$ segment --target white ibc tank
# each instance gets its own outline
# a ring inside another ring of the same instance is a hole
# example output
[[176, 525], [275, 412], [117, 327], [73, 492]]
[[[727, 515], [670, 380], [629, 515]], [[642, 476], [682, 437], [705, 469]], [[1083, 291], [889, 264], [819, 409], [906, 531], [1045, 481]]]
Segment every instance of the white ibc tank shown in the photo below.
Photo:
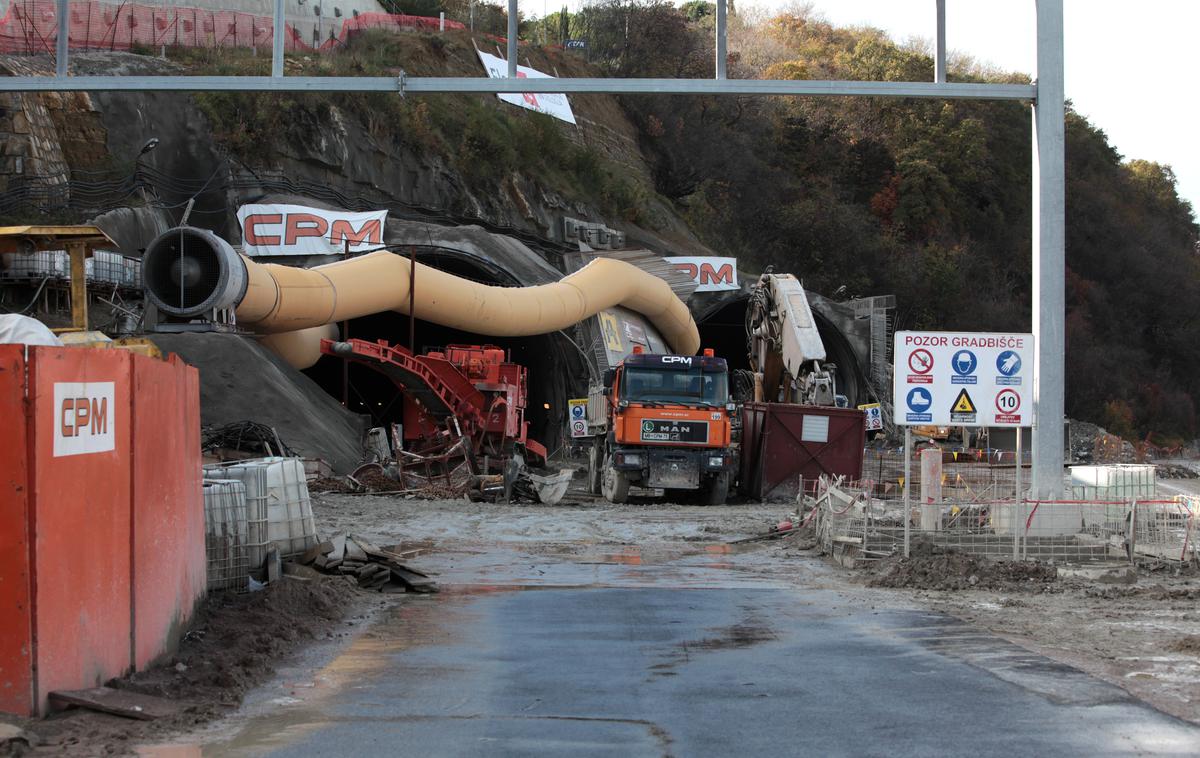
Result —
[[263, 544], [261, 536], [251, 536], [246, 512], [245, 488], [241, 481], [204, 479], [203, 486], [206, 532], [206, 548], [208, 589], [213, 590], [231, 588], [245, 591], [249, 569], [249, 554], [252, 544], [261, 555]]
[[[274, 543], [283, 558], [301, 553], [317, 542], [316, 532], [303, 464], [300, 458], [271, 457], [238, 462], [234, 464], [205, 467], [205, 477], [242, 481], [246, 490], [247, 518], [252, 532], [259, 526], [265, 527], [266, 543]], [[249, 558], [252, 571], [261, 566], [266, 556], [266, 548], [252, 546]]]
[[1156, 497], [1156, 466], [1147, 464], [1115, 464], [1070, 466], [1071, 486], [1074, 499], [1089, 500], [1119, 500], [1150, 499]]

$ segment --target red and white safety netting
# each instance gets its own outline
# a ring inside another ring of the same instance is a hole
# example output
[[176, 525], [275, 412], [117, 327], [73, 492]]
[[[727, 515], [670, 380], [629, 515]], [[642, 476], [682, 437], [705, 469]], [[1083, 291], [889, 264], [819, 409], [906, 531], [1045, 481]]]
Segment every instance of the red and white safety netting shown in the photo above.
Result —
[[[273, 40], [273, 18], [235, 11], [142, 5], [131, 3], [110, 4], [93, 0], [76, 0], [69, 3], [68, 39], [71, 50], [128, 50], [137, 46], [153, 47], [172, 46], [211, 48], [270, 48]], [[0, 23], [0, 54], [54, 54], [59, 29], [57, 3], [53, 0], [13, 0]], [[307, 51], [335, 49], [357, 32], [368, 29], [417, 30], [437, 31], [440, 23], [438, 18], [380, 13], [364, 13], [342, 20], [338, 35], [327, 39], [317, 48], [304, 41], [300, 32], [288, 23], [284, 36], [285, 51]], [[446, 29], [465, 29], [461, 22], [445, 21]]]

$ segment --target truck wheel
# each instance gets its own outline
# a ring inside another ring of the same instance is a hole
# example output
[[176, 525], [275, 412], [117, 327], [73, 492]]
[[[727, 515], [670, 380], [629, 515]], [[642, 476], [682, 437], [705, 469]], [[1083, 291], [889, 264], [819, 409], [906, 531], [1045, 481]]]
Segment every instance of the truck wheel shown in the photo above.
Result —
[[731, 476], [729, 472], [724, 472], [717, 475], [711, 479], [704, 493], [704, 503], [708, 505], [721, 505], [725, 504], [728, 496]]
[[617, 471], [613, 465], [611, 455], [605, 457], [602, 475], [602, 489], [604, 497], [611, 503], [620, 504], [627, 502], [630, 484], [627, 475], [623, 472]]

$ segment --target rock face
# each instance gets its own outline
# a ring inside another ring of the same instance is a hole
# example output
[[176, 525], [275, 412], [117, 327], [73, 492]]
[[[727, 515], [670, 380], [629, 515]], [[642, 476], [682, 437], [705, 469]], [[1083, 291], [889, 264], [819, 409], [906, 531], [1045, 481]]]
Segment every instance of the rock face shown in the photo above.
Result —
[[[669, 206], [652, 194], [641, 199], [641, 226], [605, 214], [593, 204], [573, 199], [560, 187], [548, 186], [518, 171], [485, 182], [468, 180], [443, 154], [400, 142], [368, 117], [351, 114], [333, 104], [317, 109], [291, 109], [279, 132], [255, 143], [251, 154], [232, 155], [214, 136], [214, 128], [193, 94], [172, 92], [101, 92], [89, 94], [0, 94], [0, 192], [36, 185], [33, 201], [0, 210], [34, 212], [52, 208], [91, 217], [125, 206], [155, 205], [168, 209], [176, 222], [197, 188], [191, 224], [211, 229], [232, 242], [240, 241], [235, 208], [269, 193], [303, 195], [347, 208], [389, 207], [393, 216], [442, 224], [479, 224], [496, 231], [508, 230], [561, 241], [563, 216], [603, 224], [626, 232], [629, 245], [688, 254], [710, 254]], [[621, 175], [652, 187], [651, 171], [639, 147], [637, 131], [613, 97], [581, 98], [576, 107], [577, 127], [561, 130], [566, 141], [592, 149]], [[73, 74], [154, 75], [184, 73], [178, 65], [150, 56], [111, 52], [72, 54]], [[162, 225], [152, 218], [120, 219], [123, 253], [136, 256]], [[0, 74], [49, 74], [51, 61], [0, 56]], [[72, 192], [72, 178], [77, 186], [99, 179], [78, 172], [104, 168], [109, 187]], [[463, 61], [455, 59], [446, 75], [479, 75]], [[159, 140], [154, 151], [138, 155], [150, 138]]]

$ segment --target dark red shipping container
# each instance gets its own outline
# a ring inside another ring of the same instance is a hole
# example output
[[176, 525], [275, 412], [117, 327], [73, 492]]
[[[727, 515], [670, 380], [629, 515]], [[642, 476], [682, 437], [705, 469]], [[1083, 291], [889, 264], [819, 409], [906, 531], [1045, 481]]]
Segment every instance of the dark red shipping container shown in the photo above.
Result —
[[795, 499], [801, 479], [813, 483], [823, 474], [831, 477], [841, 475], [853, 480], [861, 479], [865, 439], [865, 413], [855, 409], [752, 402], [743, 406], [743, 427], [739, 489], [744, 494], [760, 500]]

